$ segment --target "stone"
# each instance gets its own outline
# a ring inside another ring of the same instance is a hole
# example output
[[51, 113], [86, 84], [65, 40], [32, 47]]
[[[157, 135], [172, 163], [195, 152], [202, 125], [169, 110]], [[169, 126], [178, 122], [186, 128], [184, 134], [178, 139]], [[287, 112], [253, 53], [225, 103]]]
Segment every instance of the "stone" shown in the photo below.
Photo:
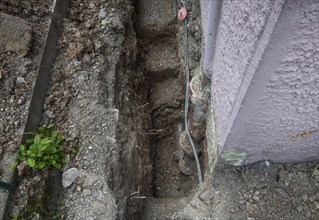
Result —
[[249, 213], [258, 213], [259, 211], [259, 207], [255, 204], [248, 202], [246, 205], [246, 211]]
[[304, 208], [304, 212], [306, 213], [304, 213], [307, 218], [310, 219], [311, 215], [311, 213], [310, 209], [306, 206]]
[[67, 170], [62, 174], [62, 184], [64, 188], [66, 188], [72, 185], [73, 182], [77, 179], [80, 174], [80, 170], [76, 168], [71, 168]]
[[86, 177], [85, 181], [83, 185], [85, 187], [91, 186], [98, 180], [98, 176], [97, 176], [93, 174], [87, 174]]
[[95, 8], [95, 4], [93, 3], [89, 3], [89, 6], [87, 6], [91, 9]]
[[302, 206], [298, 206], [297, 209], [297, 210], [300, 214], [303, 210]]
[[12, 142], [8, 145], [7, 150], [9, 152], [16, 152], [17, 148], [18, 148], [16, 144], [13, 144]]
[[260, 197], [256, 195], [253, 196], [254, 201], [258, 202], [260, 199]]
[[213, 203], [214, 197], [213, 191], [211, 189], [207, 189], [205, 190], [198, 195], [198, 198], [203, 201], [206, 205], [211, 205]]
[[18, 84], [22, 84], [25, 83], [25, 79], [22, 77], [17, 77], [16, 83]]
[[92, 59], [90, 55], [87, 53], [85, 53], [83, 57], [83, 62], [86, 63], [90, 63]]
[[51, 119], [55, 117], [54, 113], [51, 111], [50, 110], [46, 110], [44, 114], [49, 118]]
[[277, 194], [286, 199], [289, 197], [289, 196], [285, 189], [281, 188], [277, 188], [275, 189], [277, 193]]
[[193, 170], [190, 162], [189, 159], [188, 160], [185, 156], [184, 159], [181, 159], [178, 164], [178, 168], [180, 171], [182, 173], [187, 176], [195, 175], [194, 174], [194, 170]]
[[19, 56], [23, 56], [27, 54], [31, 40], [32, 36], [32, 30], [30, 25], [28, 22], [21, 18], [9, 15], [2, 13], [0, 13], [0, 53], [2, 53], [10, 51], [17, 53]]
[[21, 97], [19, 98], [17, 103], [19, 104], [17, 105], [21, 105], [25, 103], [25, 98], [23, 97]]
[[241, 205], [245, 205], [247, 201], [242, 199], [243, 200], [239, 200], [239, 204]]
[[18, 175], [20, 176], [24, 175], [23, 174], [26, 170], [28, 166], [27, 162], [25, 161], [21, 161], [23, 162], [20, 162], [17, 166]]
[[87, 196], [91, 195], [91, 190], [89, 189], [84, 189], [82, 193], [84, 195], [82, 196]]
[[105, 9], [101, 9], [99, 13], [99, 18], [102, 19], [106, 17], [107, 15], [107, 13]]
[[96, 214], [100, 214], [98, 215], [105, 213], [106, 209], [105, 211], [106, 207], [105, 204], [99, 201], [95, 201], [92, 205], [92, 211]]
[[309, 196], [309, 200], [312, 204], [316, 199], [316, 197], [315, 196], [311, 196], [310, 198]]

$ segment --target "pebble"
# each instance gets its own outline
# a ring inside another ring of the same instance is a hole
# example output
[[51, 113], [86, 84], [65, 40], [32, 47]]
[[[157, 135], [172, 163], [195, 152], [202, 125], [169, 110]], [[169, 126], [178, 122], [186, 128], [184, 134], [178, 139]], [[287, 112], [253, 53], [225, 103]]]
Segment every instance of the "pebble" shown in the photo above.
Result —
[[55, 116], [53, 112], [49, 110], [46, 110], [45, 113], [46, 116], [51, 119], [52, 118], [56, 117]]
[[201, 199], [204, 203], [209, 204], [213, 201], [214, 195], [212, 191], [213, 190], [208, 189], [199, 194], [199, 199]]
[[103, 203], [99, 201], [95, 201], [92, 206], [92, 210], [94, 213], [99, 214], [99, 215], [104, 213], [106, 210], [105, 210], [106, 208], [104, 203], [103, 205]]
[[102, 19], [106, 17], [107, 15], [107, 13], [105, 9], [101, 9], [99, 13], [99, 18]]
[[259, 212], [259, 209], [257, 205], [255, 204], [249, 203], [249, 201], [246, 205], [246, 210], [248, 213]]
[[311, 217], [311, 212], [309, 208], [308, 207], [304, 207], [305, 215], [308, 219], [309, 218]]
[[82, 196], [87, 196], [91, 195], [91, 190], [89, 189], [84, 189], [82, 193], [84, 195]]
[[299, 207], [298, 205], [297, 210], [300, 214], [303, 210], [304, 209], [300, 206]]
[[22, 97], [20, 98], [19, 98], [17, 103], [20, 104], [18, 105], [24, 104], [25, 99]]
[[23, 161], [19, 163], [17, 167], [18, 175], [21, 176], [22, 176], [26, 169], [27, 169], [28, 165], [26, 161]]
[[95, 8], [95, 4], [93, 3], [89, 3], [89, 6], [87, 6], [91, 9]]
[[84, 63], [88, 63], [91, 62], [92, 58], [91, 57], [88, 53], [85, 53], [83, 57], [83, 61]]
[[277, 193], [278, 194], [282, 197], [287, 199], [289, 197], [287, 193], [284, 189], [280, 188], [277, 188], [275, 189]]
[[62, 184], [64, 188], [66, 188], [72, 185], [72, 183], [76, 180], [80, 173], [80, 170], [76, 168], [71, 168], [67, 170], [62, 174]]
[[246, 202], [245, 200], [239, 200], [239, 204], [243, 205], [247, 203]]
[[25, 79], [22, 77], [17, 77], [16, 82], [18, 84], [20, 84], [25, 83]]
[[9, 152], [15, 152], [17, 149], [17, 145], [12, 143], [11, 141], [11, 144], [8, 145], [7, 150]]
[[99, 177], [93, 174], [87, 174], [85, 181], [83, 185], [85, 187], [93, 185], [97, 180], [98, 178]]
[[253, 199], [258, 202], [260, 200], [259, 196], [255, 195], [254, 194]]
[[310, 198], [309, 196], [309, 200], [312, 204], [316, 199], [316, 197], [315, 196], [311, 196]]
[[102, 20], [101, 24], [104, 26], [107, 24], [107, 20]]

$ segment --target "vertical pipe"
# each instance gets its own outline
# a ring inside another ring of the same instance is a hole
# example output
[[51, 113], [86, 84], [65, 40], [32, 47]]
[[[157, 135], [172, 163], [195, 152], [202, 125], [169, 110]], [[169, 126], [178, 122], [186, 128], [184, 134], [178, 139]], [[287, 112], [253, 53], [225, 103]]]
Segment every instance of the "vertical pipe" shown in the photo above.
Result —
[[[208, 9], [205, 10], [204, 8], [201, 9], [203, 14], [204, 13], [208, 13], [207, 18], [205, 14], [203, 17], [202, 15], [203, 19], [208, 19], [208, 21], [203, 21], [204, 39], [204, 61], [203, 66], [205, 75], [210, 78], [211, 78], [212, 70], [212, 66], [214, 58], [215, 52], [215, 47], [217, 39], [218, 29], [221, 15], [223, 0], [213, 0], [208, 3], [209, 4]], [[202, 6], [203, 8], [204, 3], [208, 0], [202, 0]]]

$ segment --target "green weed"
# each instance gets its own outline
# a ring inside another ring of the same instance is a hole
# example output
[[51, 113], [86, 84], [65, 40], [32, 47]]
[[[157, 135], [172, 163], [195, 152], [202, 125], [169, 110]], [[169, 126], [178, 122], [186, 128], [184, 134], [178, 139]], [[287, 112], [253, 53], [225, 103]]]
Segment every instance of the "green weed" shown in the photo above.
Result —
[[58, 131], [53, 129], [53, 125], [49, 123], [49, 125], [38, 128], [39, 133], [34, 133], [31, 138], [27, 139], [25, 144], [19, 145], [19, 154], [16, 163], [11, 166], [10, 169], [14, 169], [21, 161], [26, 161], [29, 166], [34, 169], [39, 169], [41, 170], [47, 167], [53, 166], [59, 170], [66, 161], [66, 158], [63, 146], [64, 140], [64, 136], [58, 133]]

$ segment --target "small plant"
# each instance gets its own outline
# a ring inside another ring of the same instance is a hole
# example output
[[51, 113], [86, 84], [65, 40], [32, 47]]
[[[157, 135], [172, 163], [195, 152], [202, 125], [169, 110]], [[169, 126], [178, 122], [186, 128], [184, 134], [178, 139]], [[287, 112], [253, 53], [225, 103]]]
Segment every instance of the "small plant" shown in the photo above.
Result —
[[48, 126], [39, 127], [38, 129], [39, 133], [33, 134], [32, 138], [26, 140], [26, 144], [19, 145], [19, 153], [16, 164], [14, 164], [14, 167], [22, 161], [26, 161], [29, 166], [34, 169], [43, 169], [46, 167], [52, 166], [58, 169], [61, 169], [62, 164], [66, 162], [66, 158], [63, 146], [64, 140], [64, 136], [60, 134], [55, 130], [53, 129], [53, 125], [49, 124]]
[[19, 216], [19, 214], [14, 214], [14, 217], [13, 215], [12, 220], [18, 220]]
[[65, 210], [65, 206], [60, 206], [62, 207], [59, 207], [56, 213], [53, 217], [54, 220], [59, 219], [63, 219], [63, 217]]

